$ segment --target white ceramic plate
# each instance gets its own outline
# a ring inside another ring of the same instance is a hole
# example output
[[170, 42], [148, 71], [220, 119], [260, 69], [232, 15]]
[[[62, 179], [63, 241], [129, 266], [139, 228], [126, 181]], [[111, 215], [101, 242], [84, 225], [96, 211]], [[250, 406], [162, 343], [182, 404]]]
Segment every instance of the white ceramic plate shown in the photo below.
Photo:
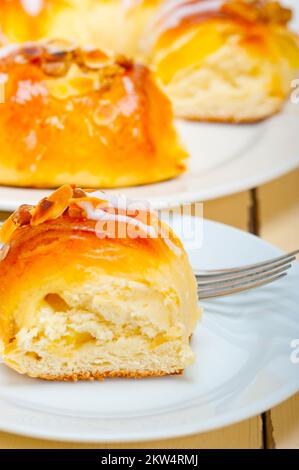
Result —
[[[159, 208], [196, 201], [203, 201], [223, 196], [248, 189], [265, 183], [286, 173], [299, 166], [299, 104], [291, 104], [290, 100], [280, 114], [262, 123], [247, 125], [233, 125], [178, 122], [178, 129], [191, 155], [188, 172], [179, 178], [165, 182], [151, 185], [135, 187], [120, 190], [126, 195], [133, 198], [150, 200], [154, 207]], [[22, 203], [34, 204], [48, 192], [31, 189], [23, 189], [0, 187], [0, 210], [14, 210]], [[299, 13], [299, 6], [297, 0], [289, 0], [284, 2], [290, 5]], [[298, 15], [294, 23], [294, 28], [298, 27]]]
[[[167, 438], [215, 429], [250, 417], [271, 408], [299, 390], [299, 365], [291, 362], [292, 351], [291, 342], [299, 337], [299, 290], [299, 266], [295, 265], [288, 277], [274, 284], [250, 292], [205, 303], [205, 314], [193, 337], [192, 344], [197, 357], [196, 363], [181, 376], [143, 380], [115, 379], [102, 382], [56, 383], [41, 381], [19, 375], [2, 364], [0, 368], [0, 430], [47, 439], [94, 442], [125, 442]], [[226, 267], [263, 260], [280, 254], [279, 250], [259, 239], [244, 232], [213, 222], [205, 221], [203, 225], [203, 244], [201, 248], [189, 251], [190, 259], [194, 268], [207, 268]], [[180, 227], [179, 219], [175, 217], [173, 226]]]

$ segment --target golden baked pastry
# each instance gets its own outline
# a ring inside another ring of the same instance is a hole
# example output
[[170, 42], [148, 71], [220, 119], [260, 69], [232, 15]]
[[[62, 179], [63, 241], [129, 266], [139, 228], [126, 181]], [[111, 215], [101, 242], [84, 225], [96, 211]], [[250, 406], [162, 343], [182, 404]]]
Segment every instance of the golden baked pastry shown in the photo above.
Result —
[[188, 343], [200, 314], [197, 304], [196, 282], [186, 254], [180, 242], [173, 232], [153, 214], [115, 197], [107, 199], [106, 193], [94, 193], [65, 185], [35, 206], [22, 206], [5, 223], [1, 230], [2, 248], [0, 266], [0, 336], [3, 345], [2, 358], [7, 365], [20, 373], [51, 380], [70, 380], [112, 377], [135, 377], [158, 376], [179, 373], [195, 359]]
[[143, 41], [144, 50], [160, 81], [173, 103], [176, 115], [185, 118], [210, 121], [254, 122], [265, 118], [280, 110], [291, 89], [291, 83], [299, 68], [299, 38], [289, 30], [287, 25], [291, 17], [291, 10], [282, 7], [277, 1], [259, 0], [183, 0], [173, 1], [169, 0], [155, 20]]
[[0, 50], [0, 74], [5, 87], [5, 101], [0, 106], [0, 184], [39, 187], [55, 187], [67, 183], [90, 187], [115, 187], [151, 183], [174, 177], [184, 171], [186, 152], [181, 146], [173, 125], [173, 115], [170, 102], [156, 84], [149, 70], [120, 56], [112, 58], [99, 50], [78, 48], [65, 41], [49, 41], [45, 43], [31, 43], [20, 46], [8, 46]]
[[161, 0], [0, 0], [0, 30], [12, 42], [20, 42], [36, 40], [47, 38], [62, 38], [75, 41], [80, 45], [90, 44], [103, 49], [107, 48], [115, 52], [133, 55], [137, 50], [138, 40], [148, 20], [156, 10], [157, 6], [164, 2]]

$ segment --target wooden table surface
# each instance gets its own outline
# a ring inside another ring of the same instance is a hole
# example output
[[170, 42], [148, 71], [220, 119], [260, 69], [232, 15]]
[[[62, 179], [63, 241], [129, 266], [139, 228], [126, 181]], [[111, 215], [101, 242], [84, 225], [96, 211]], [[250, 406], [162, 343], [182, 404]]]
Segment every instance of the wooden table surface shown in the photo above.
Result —
[[[207, 448], [299, 448], [299, 394], [264, 414], [216, 431], [183, 438], [155, 442], [112, 445], [74, 444], [45, 441], [22, 437], [5, 433], [0, 433], [0, 448], [143, 448], [194, 448], [198, 449]], [[266, 240], [287, 251], [299, 248], [299, 169], [279, 179], [265, 185], [253, 192], [249, 191], [210, 202], [204, 204], [204, 216], [210, 219], [220, 221], [245, 230], [250, 230], [257, 233]]]

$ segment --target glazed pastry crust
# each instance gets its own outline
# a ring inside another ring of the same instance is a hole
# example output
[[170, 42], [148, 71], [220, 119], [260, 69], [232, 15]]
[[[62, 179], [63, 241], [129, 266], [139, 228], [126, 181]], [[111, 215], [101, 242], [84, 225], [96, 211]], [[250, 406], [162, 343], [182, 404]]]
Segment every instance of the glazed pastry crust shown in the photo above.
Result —
[[31, 43], [20, 46], [8, 46], [0, 51], [0, 73], [5, 83], [5, 101], [1, 104], [0, 123], [0, 184], [52, 188], [67, 183], [96, 187], [110, 188], [151, 183], [172, 178], [185, 171], [185, 160], [187, 155], [180, 142], [174, 127], [171, 104], [156, 84], [149, 70], [144, 66], [132, 62], [122, 56], [112, 57], [99, 50], [81, 49], [66, 41], [48, 41], [44, 43]]

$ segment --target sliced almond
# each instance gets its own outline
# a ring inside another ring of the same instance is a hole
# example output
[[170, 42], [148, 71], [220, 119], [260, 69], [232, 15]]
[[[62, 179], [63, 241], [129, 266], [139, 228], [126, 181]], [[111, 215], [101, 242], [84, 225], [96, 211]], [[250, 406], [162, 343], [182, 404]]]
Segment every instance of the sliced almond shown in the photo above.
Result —
[[292, 10], [288, 8], [284, 7], [277, 2], [275, 1], [271, 1], [263, 5], [262, 14], [263, 19], [266, 20], [285, 25], [291, 21], [292, 17]]
[[133, 61], [125, 56], [123, 55], [118, 55], [117, 57], [116, 55], [115, 61], [116, 63], [127, 70], [132, 68], [133, 64]]
[[12, 214], [3, 224], [1, 228], [0, 235], [0, 239], [3, 244], [8, 244], [13, 234], [17, 227], [15, 223], [14, 222], [14, 215], [16, 214]]
[[73, 190], [72, 186], [68, 185], [64, 185], [57, 190], [51, 195], [47, 198], [44, 198], [36, 207], [32, 215], [31, 225], [35, 226], [47, 221], [56, 219], [61, 216], [68, 207], [73, 194]]
[[77, 187], [73, 188], [73, 196], [71, 197], [76, 198], [82, 198], [86, 197], [86, 192], [80, 188], [75, 188]]
[[[72, 218], [80, 219], [84, 217], [85, 217], [85, 211], [75, 203], [72, 200], [71, 202], [68, 211], [68, 215]], [[78, 200], [80, 200], [79, 198]]]
[[18, 227], [22, 227], [26, 225], [29, 225], [31, 220], [32, 214], [34, 207], [29, 205], [21, 205], [4, 223], [1, 228], [0, 237], [1, 242], [5, 244], [9, 242], [13, 233]]
[[114, 64], [107, 65], [106, 67], [99, 69], [99, 77], [101, 81], [105, 83], [105, 81], [110, 80], [119, 75], [119, 77], [123, 75], [125, 71], [123, 67], [116, 63], [112, 63]]
[[239, 16], [241, 18], [245, 18], [243, 19], [251, 22], [252, 21], [257, 21], [260, 14], [259, 10], [251, 5], [249, 4], [237, 2], [228, 2], [230, 3], [225, 3], [222, 7], [222, 11], [231, 14]]
[[28, 44], [21, 48], [21, 51], [22, 53], [28, 61], [36, 61], [36, 60], [41, 58], [42, 56], [42, 47], [37, 44], [31, 44], [33, 45]]
[[45, 50], [49, 55], [53, 57], [53, 56], [62, 58], [66, 56], [68, 54], [75, 52], [78, 46], [74, 43], [65, 39], [50, 39], [52, 40], [48, 40], [43, 44]]
[[14, 222], [16, 226], [20, 226], [29, 225], [32, 217], [32, 212], [34, 208], [33, 206], [27, 205], [21, 205], [17, 211], [12, 215], [13, 219]]
[[46, 61], [42, 63], [41, 67], [43, 71], [46, 75], [52, 76], [59, 77], [66, 75], [69, 68], [70, 67], [70, 63], [65, 61], [52, 61], [48, 62]]
[[0, 261], [2, 261], [7, 257], [10, 247], [8, 244], [4, 245], [0, 250]]
[[107, 54], [102, 51], [98, 49], [87, 50], [81, 49], [78, 53], [78, 61], [80, 64], [85, 66], [90, 69], [96, 70], [106, 66], [109, 61], [111, 61], [111, 60]]

